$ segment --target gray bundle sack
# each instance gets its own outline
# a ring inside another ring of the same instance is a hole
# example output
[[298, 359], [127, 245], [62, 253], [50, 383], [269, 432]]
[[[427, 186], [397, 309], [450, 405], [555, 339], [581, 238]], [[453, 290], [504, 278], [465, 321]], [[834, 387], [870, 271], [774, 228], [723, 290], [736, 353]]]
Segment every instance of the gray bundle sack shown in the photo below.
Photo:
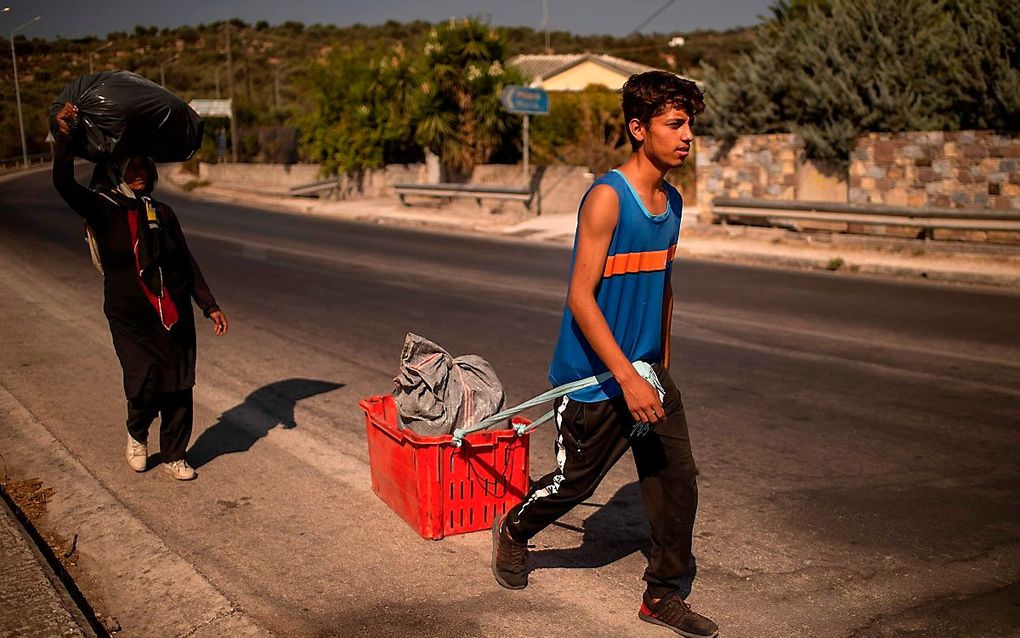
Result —
[[419, 335], [407, 333], [402, 351], [399, 376], [395, 378], [393, 394], [399, 417], [399, 427], [426, 436], [452, 435], [453, 429], [472, 425], [502, 410], [505, 404], [504, 390], [491, 365], [479, 356], [469, 355], [454, 358], [444, 349]]

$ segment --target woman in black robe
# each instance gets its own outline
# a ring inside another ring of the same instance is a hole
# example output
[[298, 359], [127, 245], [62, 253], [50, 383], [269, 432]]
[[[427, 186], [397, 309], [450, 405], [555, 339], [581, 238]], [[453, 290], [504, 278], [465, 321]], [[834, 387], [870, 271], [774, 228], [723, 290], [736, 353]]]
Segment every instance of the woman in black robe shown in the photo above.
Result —
[[178, 220], [171, 207], [149, 198], [157, 178], [155, 164], [147, 157], [130, 157], [123, 165], [123, 184], [100, 180], [92, 190], [77, 183], [73, 171], [73, 149], [69, 134], [77, 119], [75, 107], [68, 102], [56, 117], [59, 130], [53, 165], [54, 186], [72, 209], [83, 218], [92, 237], [104, 279], [104, 311], [109, 321], [114, 347], [123, 370], [124, 389], [127, 400], [127, 462], [139, 473], [147, 468], [148, 453], [146, 444], [150, 425], [160, 415], [160, 449], [165, 470], [177, 480], [191, 480], [197, 475], [184, 459], [192, 428], [196, 351], [195, 321], [191, 305], [192, 297], [208, 319], [213, 321], [216, 336], [227, 332], [227, 322], [189, 249]]

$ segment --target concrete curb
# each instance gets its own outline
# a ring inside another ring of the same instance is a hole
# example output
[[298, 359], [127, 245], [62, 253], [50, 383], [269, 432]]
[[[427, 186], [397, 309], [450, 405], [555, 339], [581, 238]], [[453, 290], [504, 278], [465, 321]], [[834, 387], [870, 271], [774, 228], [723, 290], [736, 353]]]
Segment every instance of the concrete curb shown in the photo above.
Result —
[[0, 581], [0, 626], [2, 635], [16, 635], [22, 638], [45, 637], [54, 635], [96, 638], [97, 633], [65, 583], [41, 548], [44, 544], [15, 508], [8, 495], [0, 487], [0, 555], [3, 559], [4, 579]]
[[107, 614], [117, 619], [125, 636], [160, 636], [182, 638], [210, 638], [223, 636], [260, 637], [271, 636], [229, 600], [191, 564], [173, 551], [88, 471], [14, 395], [0, 386], [0, 416], [17, 427], [7, 427], [3, 450], [14, 475], [36, 477], [55, 492], [41, 523], [49, 531], [67, 539], [78, 533], [79, 564], [96, 583], [78, 583], [89, 600], [101, 599]]

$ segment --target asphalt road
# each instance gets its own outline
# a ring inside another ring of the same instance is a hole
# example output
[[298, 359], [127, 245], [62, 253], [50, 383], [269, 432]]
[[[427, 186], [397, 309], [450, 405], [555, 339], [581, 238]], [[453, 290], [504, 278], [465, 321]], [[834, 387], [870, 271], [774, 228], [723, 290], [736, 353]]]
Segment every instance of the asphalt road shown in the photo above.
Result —
[[[662, 636], [665, 632], [636, 621], [647, 532], [632, 462], [622, 461], [591, 500], [536, 540], [532, 586], [521, 592], [502, 592], [488, 574], [488, 537], [480, 534], [423, 542], [370, 493], [360, 398], [390, 391], [404, 335], [411, 330], [436, 341], [455, 354], [478, 353], [494, 364], [513, 403], [542, 391], [563, 301], [570, 252], [558, 247], [311, 218], [204, 202], [171, 192], [161, 193], [181, 217], [192, 248], [232, 326], [229, 336], [215, 340], [209, 324], [202, 327], [193, 458], [201, 477], [191, 485], [172, 484], [157, 471], [135, 476], [124, 464], [119, 372], [101, 311], [101, 283], [88, 258], [75, 214], [64, 207], [43, 172], [0, 184], [0, 381], [131, 512], [263, 627], [277, 634], [299, 636]], [[947, 632], [1009, 637], [1020, 633], [1020, 465], [1020, 295], [1001, 291], [681, 261], [674, 270], [673, 374], [684, 395], [700, 474], [701, 502], [695, 544], [700, 575], [691, 602], [720, 622], [726, 636], [932, 636]], [[553, 468], [549, 429], [533, 435], [532, 476]]]

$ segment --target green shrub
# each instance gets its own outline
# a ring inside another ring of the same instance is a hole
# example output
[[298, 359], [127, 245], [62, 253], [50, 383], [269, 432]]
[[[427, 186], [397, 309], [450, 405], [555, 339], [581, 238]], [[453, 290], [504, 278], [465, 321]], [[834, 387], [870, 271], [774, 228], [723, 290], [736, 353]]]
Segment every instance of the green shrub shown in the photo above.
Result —
[[775, 18], [760, 27], [754, 48], [734, 61], [728, 69], [712, 71], [706, 76], [708, 110], [705, 121], [713, 133], [730, 142], [742, 134], [793, 132], [805, 139], [807, 157], [846, 165], [858, 135], [870, 131], [989, 129], [1016, 129], [1020, 116], [1020, 15], [1014, 3], [999, 0], [836, 0], [789, 0], [774, 5]]
[[844, 260], [840, 257], [830, 258], [825, 268], [830, 271], [836, 271], [842, 268], [845, 264]]

